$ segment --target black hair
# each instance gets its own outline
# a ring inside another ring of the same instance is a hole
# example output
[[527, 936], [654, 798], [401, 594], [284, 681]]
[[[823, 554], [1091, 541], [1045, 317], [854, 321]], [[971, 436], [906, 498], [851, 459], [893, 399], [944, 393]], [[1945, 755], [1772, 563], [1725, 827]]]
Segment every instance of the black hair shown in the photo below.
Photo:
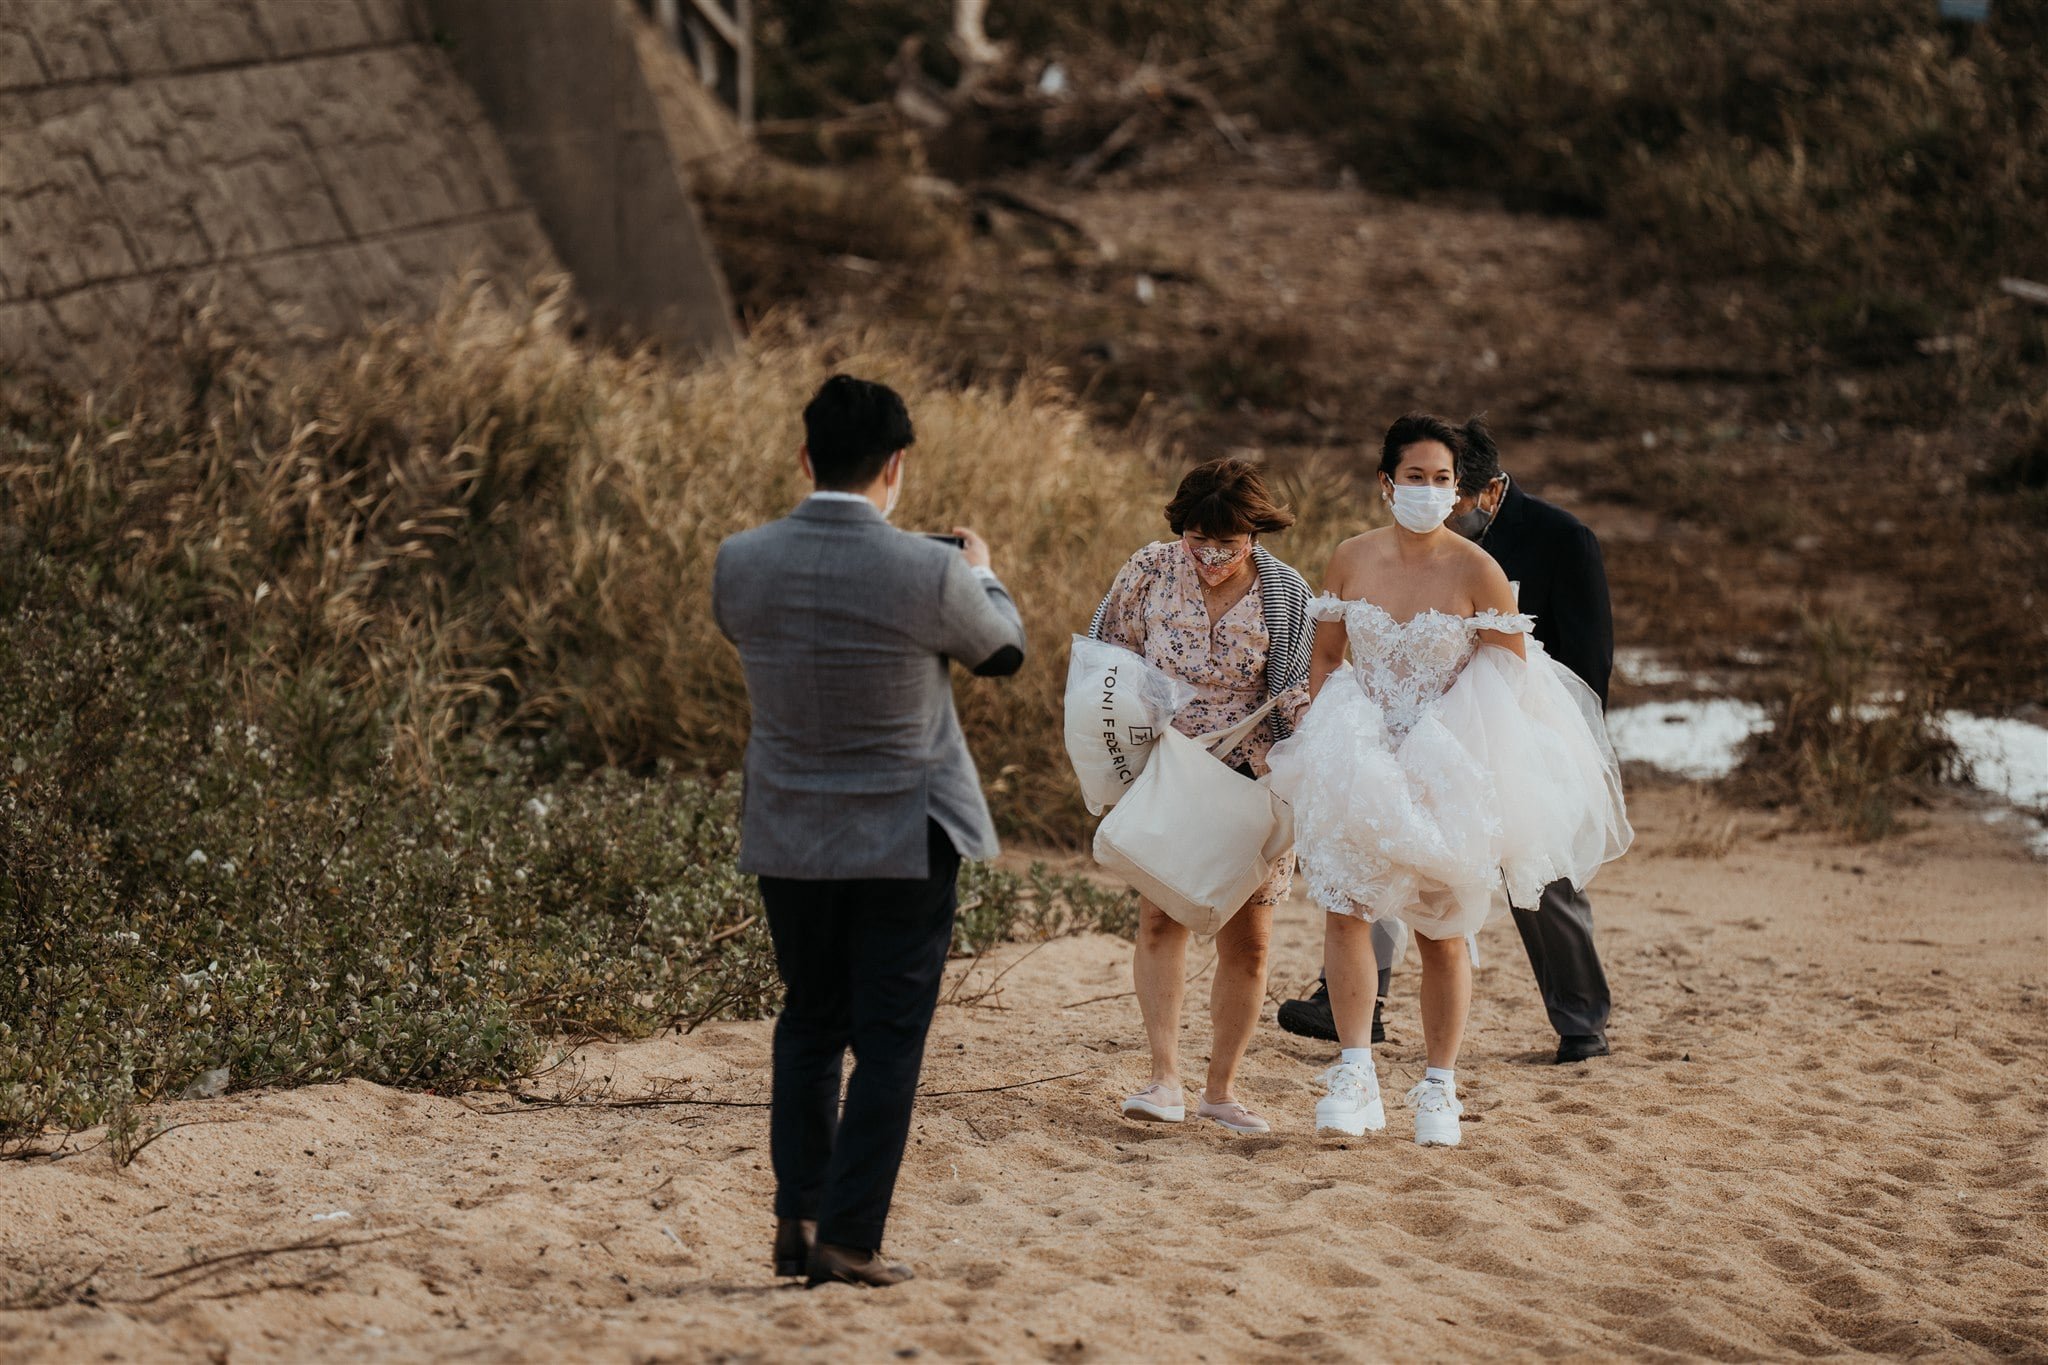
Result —
[[1483, 418], [1473, 416], [1462, 429], [1463, 445], [1453, 447], [1457, 487], [1467, 496], [1479, 494], [1502, 476], [1499, 449]]
[[1404, 451], [1413, 445], [1433, 441], [1444, 445], [1451, 454], [1455, 467], [1461, 467], [1464, 459], [1465, 434], [1445, 419], [1430, 414], [1412, 413], [1400, 418], [1389, 428], [1383, 441], [1379, 472], [1391, 479], [1398, 470]]
[[913, 445], [916, 436], [903, 398], [886, 385], [837, 374], [824, 383], [803, 411], [806, 444], [816, 485], [827, 490], [857, 490], [874, 483], [892, 455]]

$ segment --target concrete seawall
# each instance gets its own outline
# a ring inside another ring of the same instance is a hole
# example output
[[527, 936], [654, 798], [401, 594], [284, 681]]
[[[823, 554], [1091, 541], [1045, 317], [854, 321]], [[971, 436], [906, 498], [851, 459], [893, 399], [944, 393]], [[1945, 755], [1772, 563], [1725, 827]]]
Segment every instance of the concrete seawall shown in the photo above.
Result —
[[[194, 308], [208, 303], [264, 344], [288, 347], [429, 308], [458, 273], [475, 268], [514, 282], [538, 271], [571, 268], [593, 322], [693, 350], [731, 344], [723, 287], [703, 243], [673, 154], [640, 131], [657, 123], [643, 102], [596, 99], [602, 89], [644, 88], [626, 35], [612, 31], [631, 16], [609, 0], [550, 0], [499, 8], [512, 15], [581, 16], [557, 34], [503, 24], [468, 50], [497, 51], [508, 41], [549, 41], [548, 59], [576, 77], [552, 86], [559, 98], [596, 102], [572, 118], [536, 97], [505, 108], [506, 135], [450, 58], [469, 40], [454, 33], [438, 44], [407, 0], [18, 0], [0, 7], [0, 369], [79, 383], [115, 382], [157, 358]], [[531, 126], [560, 127], [580, 129], [576, 164], [607, 137], [621, 150], [606, 172], [612, 193], [650, 206], [639, 220], [573, 183], [532, 172]], [[460, 22], [481, 26], [493, 18], [481, 8]], [[684, 290], [677, 257], [696, 266]], [[609, 237], [591, 222], [627, 224]]]

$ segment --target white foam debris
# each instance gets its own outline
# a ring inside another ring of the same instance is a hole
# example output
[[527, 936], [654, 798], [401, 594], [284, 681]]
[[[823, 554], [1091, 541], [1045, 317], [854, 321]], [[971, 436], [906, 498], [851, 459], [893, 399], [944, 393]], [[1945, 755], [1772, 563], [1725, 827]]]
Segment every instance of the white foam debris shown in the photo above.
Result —
[[1998, 827], [2013, 828], [2025, 839], [2029, 852], [2036, 858], [2048, 862], [2048, 822], [2038, 817], [2008, 808], [1999, 808], [1984, 813], [1984, 822]]
[[1611, 712], [1607, 718], [1610, 739], [1622, 760], [1642, 762], [1683, 777], [1702, 780], [1724, 777], [1734, 770], [1743, 741], [1767, 727], [1766, 713], [1759, 704], [1722, 698], [1693, 701], [1648, 703]]
[[[1642, 704], [1613, 711], [1607, 717], [1610, 736], [1618, 755], [1693, 780], [1712, 780], [1734, 771], [1743, 742], [1769, 725], [1763, 708], [1753, 703], [1722, 698]], [[2008, 717], [1990, 717], [1950, 710], [1942, 717], [1942, 727], [1968, 761], [1972, 784], [2023, 812], [2048, 812], [2048, 726]], [[2048, 857], [2048, 826], [2031, 817], [2027, 823], [2040, 829], [2030, 841], [2036, 852]]]
[[1669, 686], [1690, 682], [1697, 687], [1702, 681], [1699, 676], [1673, 666], [1652, 649], [1637, 647], [1627, 647], [1616, 650], [1614, 661], [1615, 670], [1622, 680], [1632, 685], [1646, 687]]
[[2012, 718], [1979, 716], [1952, 710], [1943, 716], [1943, 726], [1971, 766], [1973, 784], [2020, 807], [2037, 809], [2048, 806], [2048, 727]]

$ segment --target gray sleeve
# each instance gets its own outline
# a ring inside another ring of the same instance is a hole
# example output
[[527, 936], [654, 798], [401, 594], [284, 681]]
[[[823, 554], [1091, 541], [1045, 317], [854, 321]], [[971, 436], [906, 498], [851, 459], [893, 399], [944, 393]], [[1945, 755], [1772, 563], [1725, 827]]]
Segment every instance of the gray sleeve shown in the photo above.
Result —
[[963, 558], [955, 554], [948, 558], [940, 588], [935, 648], [980, 676], [1008, 676], [1021, 668], [1025, 654], [1025, 634], [1018, 608], [1001, 582], [975, 574]]
[[727, 543], [721, 544], [715, 556], [711, 590], [711, 606], [714, 623], [722, 634], [730, 641], [733, 637], [726, 616], [724, 600], [727, 575]]

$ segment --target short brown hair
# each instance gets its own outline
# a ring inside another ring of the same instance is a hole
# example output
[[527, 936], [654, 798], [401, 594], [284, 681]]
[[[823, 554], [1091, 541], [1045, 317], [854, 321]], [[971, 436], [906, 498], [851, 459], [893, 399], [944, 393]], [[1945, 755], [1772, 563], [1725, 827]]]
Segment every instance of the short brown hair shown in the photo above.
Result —
[[1238, 458], [1220, 458], [1191, 469], [1183, 478], [1173, 499], [1163, 508], [1170, 527], [1177, 536], [1191, 529], [1200, 534], [1223, 535], [1276, 533], [1294, 525], [1295, 514], [1273, 500], [1258, 466]]

